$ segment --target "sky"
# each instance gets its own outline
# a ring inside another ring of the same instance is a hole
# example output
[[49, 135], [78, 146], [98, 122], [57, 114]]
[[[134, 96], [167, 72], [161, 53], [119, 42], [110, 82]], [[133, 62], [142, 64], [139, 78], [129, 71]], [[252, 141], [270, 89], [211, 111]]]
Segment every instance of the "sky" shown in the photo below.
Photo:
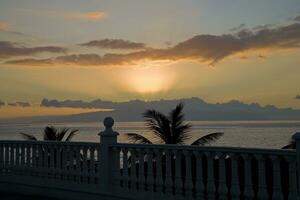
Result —
[[82, 109], [39, 108], [39, 104], [43, 98], [63, 100], [68, 99], [78, 99], [87, 101], [98, 99], [117, 101], [125, 101], [135, 99], [147, 100], [198, 97], [212, 103], [229, 101], [234, 99], [247, 103], [271, 104], [280, 107], [300, 108], [300, 58], [300, 13], [299, 0], [225, 0], [151, 0], [50, 0], [0, 0], [0, 118], [52, 114], [68, 114], [82, 112]]

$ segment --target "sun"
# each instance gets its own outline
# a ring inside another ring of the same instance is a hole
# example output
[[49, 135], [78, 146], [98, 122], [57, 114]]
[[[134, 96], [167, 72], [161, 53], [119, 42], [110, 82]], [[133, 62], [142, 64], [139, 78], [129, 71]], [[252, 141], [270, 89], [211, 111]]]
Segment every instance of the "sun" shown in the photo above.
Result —
[[163, 91], [169, 90], [172, 86], [173, 84], [173, 80], [172, 76], [168, 74], [165, 70], [158, 68], [160, 67], [157, 67], [153, 68], [146, 68], [134, 69], [128, 72], [126, 76], [126, 81], [128, 85], [128, 88], [132, 91], [144, 94], [147, 93], [157, 93]]

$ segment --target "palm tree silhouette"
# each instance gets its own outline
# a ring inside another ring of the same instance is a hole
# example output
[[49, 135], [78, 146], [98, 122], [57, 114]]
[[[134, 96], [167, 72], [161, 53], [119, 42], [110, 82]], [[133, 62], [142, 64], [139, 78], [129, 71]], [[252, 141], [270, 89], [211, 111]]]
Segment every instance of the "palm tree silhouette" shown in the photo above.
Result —
[[[152, 130], [153, 134], [158, 138], [162, 140], [166, 144], [184, 144], [190, 137], [189, 132], [191, 128], [190, 124], [184, 122], [184, 115], [182, 111], [184, 106], [184, 103], [179, 103], [176, 108], [171, 111], [168, 116], [165, 115], [153, 109], [148, 110], [144, 113], [144, 117], [146, 120], [146, 125], [148, 129]], [[221, 137], [224, 133], [220, 132], [216, 132], [203, 136], [195, 141], [190, 145], [204, 145], [213, 142]], [[153, 144], [153, 142], [145, 137], [139, 134], [135, 133], [126, 133], [129, 140], [135, 143], [149, 144]]]
[[[71, 140], [75, 134], [78, 130], [71, 130], [69, 134], [68, 135], [65, 140], [63, 140], [65, 135], [69, 132], [69, 130], [68, 128], [64, 128], [61, 130], [59, 130], [52, 126], [47, 126], [44, 128], [43, 139], [43, 140], [48, 141], [71, 141]], [[37, 141], [37, 139], [36, 137], [29, 134], [24, 133], [20, 133], [26, 140]]]

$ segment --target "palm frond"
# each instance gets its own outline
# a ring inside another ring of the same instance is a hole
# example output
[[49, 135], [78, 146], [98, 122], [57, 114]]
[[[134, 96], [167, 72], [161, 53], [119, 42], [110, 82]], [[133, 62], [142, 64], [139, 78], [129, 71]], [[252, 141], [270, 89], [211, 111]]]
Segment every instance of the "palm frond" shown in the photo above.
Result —
[[191, 125], [187, 123], [184, 123], [184, 115], [182, 111], [183, 111], [184, 104], [183, 103], [179, 103], [174, 110], [172, 110], [169, 114], [169, 118], [171, 122], [172, 138], [173, 139], [172, 143], [175, 144], [183, 144], [184, 142], [185, 141], [191, 137], [187, 134], [190, 131], [191, 127]]
[[157, 111], [152, 109], [153, 110], [146, 110], [146, 112], [144, 114], [144, 118], [146, 118], [146, 125], [148, 128], [148, 129], [152, 130], [154, 134], [166, 143], [169, 144], [171, 140], [171, 135], [170, 122], [168, 118], [163, 114]]
[[57, 137], [56, 135], [57, 133], [57, 129], [52, 126], [46, 126], [44, 129], [44, 140], [48, 140], [55, 141]]
[[22, 133], [18, 133], [21, 134], [24, 139], [32, 141], [37, 141], [37, 138], [36, 137], [29, 134], [24, 133], [20, 132]]
[[291, 139], [287, 145], [281, 148], [284, 149], [295, 149], [296, 148], [296, 144], [295, 140]]
[[56, 135], [56, 140], [58, 141], [62, 141], [65, 135], [69, 130], [68, 128], [63, 128], [63, 129], [57, 132]]
[[148, 144], [152, 144], [152, 142], [145, 137], [141, 135], [134, 133], [127, 133], [125, 134], [129, 140], [135, 143]]
[[72, 130], [69, 134], [65, 141], [68, 141], [66, 142], [71, 141], [71, 139], [77, 134], [75, 133], [79, 130], [75, 129], [77, 130]]
[[208, 144], [215, 141], [224, 135], [224, 133], [220, 132], [215, 132], [217, 133], [212, 133], [204, 136], [198, 139], [191, 144], [192, 145], [203, 145]]

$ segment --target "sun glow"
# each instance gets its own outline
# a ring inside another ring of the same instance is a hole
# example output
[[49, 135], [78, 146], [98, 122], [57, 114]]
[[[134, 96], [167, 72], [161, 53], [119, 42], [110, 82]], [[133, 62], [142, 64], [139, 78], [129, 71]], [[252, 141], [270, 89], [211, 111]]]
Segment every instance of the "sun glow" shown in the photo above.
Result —
[[128, 84], [128, 88], [133, 91], [135, 92], [142, 93], [155, 93], [170, 90], [174, 82], [174, 77], [172, 73], [168, 72], [167, 72], [165, 68], [163, 69], [160, 67], [154, 67], [149, 68], [147, 67], [145, 68], [134, 69], [130, 71], [129, 71], [127, 75], [126, 76], [126, 83]]

